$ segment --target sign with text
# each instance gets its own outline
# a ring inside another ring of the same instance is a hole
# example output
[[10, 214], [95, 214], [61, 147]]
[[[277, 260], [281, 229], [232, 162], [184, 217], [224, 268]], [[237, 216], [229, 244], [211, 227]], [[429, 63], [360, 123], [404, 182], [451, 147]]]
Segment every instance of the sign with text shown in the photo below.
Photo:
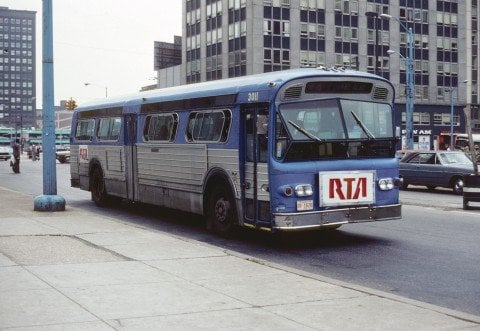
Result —
[[320, 197], [320, 206], [324, 207], [329, 206], [363, 205], [373, 203], [375, 200], [375, 171], [359, 171], [357, 172], [323, 172], [319, 173]]
[[88, 158], [88, 145], [80, 145], [79, 148], [79, 163], [88, 163], [89, 159]]

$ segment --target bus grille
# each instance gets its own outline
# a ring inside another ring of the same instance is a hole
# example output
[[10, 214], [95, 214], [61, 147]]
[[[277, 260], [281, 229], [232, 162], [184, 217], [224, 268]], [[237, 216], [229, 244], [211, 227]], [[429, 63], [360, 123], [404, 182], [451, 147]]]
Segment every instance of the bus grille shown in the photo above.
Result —
[[296, 85], [288, 88], [284, 91], [283, 98], [285, 100], [299, 99], [301, 96], [302, 91], [303, 87], [302, 85]]
[[389, 92], [387, 88], [381, 87], [375, 87], [373, 94], [373, 99], [380, 100], [387, 100]]

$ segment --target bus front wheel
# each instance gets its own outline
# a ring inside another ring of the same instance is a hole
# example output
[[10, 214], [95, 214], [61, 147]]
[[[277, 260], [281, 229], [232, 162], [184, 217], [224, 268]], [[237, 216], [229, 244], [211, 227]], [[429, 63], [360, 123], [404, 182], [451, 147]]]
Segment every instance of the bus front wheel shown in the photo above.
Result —
[[95, 168], [93, 172], [92, 171], [91, 182], [91, 197], [94, 202], [97, 206], [101, 206], [101, 207], [106, 205], [108, 198], [107, 192], [106, 192], [104, 179], [102, 171], [98, 168]]
[[231, 237], [235, 232], [238, 226], [237, 216], [234, 198], [229, 189], [223, 185], [215, 185], [208, 197], [208, 201], [206, 215], [207, 228], [224, 237]]

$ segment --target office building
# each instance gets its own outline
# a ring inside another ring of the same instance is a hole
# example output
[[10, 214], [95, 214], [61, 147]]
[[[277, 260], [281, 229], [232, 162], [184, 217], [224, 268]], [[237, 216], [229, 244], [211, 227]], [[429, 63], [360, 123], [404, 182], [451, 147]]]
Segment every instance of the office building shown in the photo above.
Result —
[[182, 37], [178, 36], [174, 36], [174, 43], [154, 41], [154, 68], [157, 72], [157, 84], [143, 88], [142, 90], [161, 87], [168, 87], [180, 85], [181, 79], [182, 48]]
[[175, 66], [181, 64], [182, 56], [182, 38], [179, 36], [174, 36], [174, 43], [154, 41], [154, 70], [158, 70]]
[[6, 7], [0, 7], [0, 122], [0, 126], [20, 128], [30, 128], [35, 125], [36, 75], [36, 12], [32, 11], [16, 10], [10, 9]]
[[294, 68], [314, 66], [338, 67], [375, 73], [391, 80], [396, 88], [396, 107], [399, 111], [395, 121], [405, 129], [406, 77], [405, 59], [408, 55], [409, 34], [406, 29], [411, 28], [413, 32], [415, 97], [414, 102], [414, 140], [417, 148], [420, 141], [434, 147], [440, 135], [450, 131], [451, 115], [451, 94], [453, 94], [455, 132], [465, 132], [465, 118], [462, 111], [467, 105], [472, 111], [473, 128], [480, 130], [480, 122], [478, 106], [478, 11], [477, 0], [248, 0], [185, 0], [183, 4], [182, 83], [191, 83]]

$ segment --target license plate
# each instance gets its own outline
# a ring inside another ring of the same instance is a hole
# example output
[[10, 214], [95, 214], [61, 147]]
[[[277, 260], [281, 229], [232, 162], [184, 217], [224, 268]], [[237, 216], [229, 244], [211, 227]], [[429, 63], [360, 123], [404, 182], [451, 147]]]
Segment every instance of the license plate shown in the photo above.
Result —
[[297, 211], [302, 211], [313, 210], [313, 200], [300, 200], [302, 201], [297, 201]]

